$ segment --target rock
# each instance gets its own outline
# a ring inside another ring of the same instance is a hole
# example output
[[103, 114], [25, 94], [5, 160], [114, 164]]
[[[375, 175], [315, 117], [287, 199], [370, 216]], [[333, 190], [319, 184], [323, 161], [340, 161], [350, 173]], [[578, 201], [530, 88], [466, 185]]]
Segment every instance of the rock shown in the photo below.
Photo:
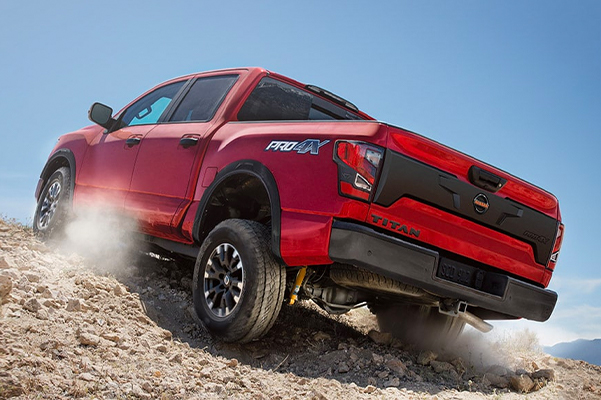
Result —
[[510, 384], [509, 378], [506, 376], [500, 376], [493, 373], [485, 373], [482, 379], [483, 379], [483, 383], [487, 386], [492, 386], [498, 388], [504, 389], [509, 388]]
[[152, 396], [141, 388], [138, 384], [134, 383], [126, 382], [128, 383], [123, 384], [122, 389], [128, 396], [133, 397], [144, 399], [148, 399], [152, 398]]
[[79, 375], [78, 378], [79, 379], [90, 382], [95, 381], [96, 379], [91, 373], [87, 373], [87, 372]]
[[161, 332], [163, 339], [168, 340], [172, 339], [172, 335], [173, 336], [171, 331], [164, 329], [163, 328]]
[[238, 360], [235, 358], [233, 358], [227, 362], [226, 365], [227, 366], [231, 368], [236, 368], [234, 367], [238, 366]]
[[16, 266], [14, 262], [12, 260], [5, 256], [1, 257], [0, 258], [0, 269], [7, 269], [16, 268]]
[[384, 362], [384, 357], [378, 354], [374, 353], [373, 352], [371, 358], [373, 363], [378, 364], [380, 364]]
[[119, 334], [115, 333], [103, 333], [99, 336], [105, 339], [115, 343], [120, 343], [122, 340], [121, 336]]
[[371, 385], [369, 385], [365, 387], [363, 391], [364, 393], [369, 394], [375, 392], [377, 390], [375, 386]]
[[486, 373], [489, 373], [500, 376], [504, 376], [511, 375], [511, 371], [505, 367], [504, 367], [500, 365], [494, 365], [487, 368]]
[[11, 291], [13, 286], [12, 283], [12, 279], [8, 276], [4, 275], [0, 275], [0, 305], [4, 304], [8, 301], [8, 297]]
[[56, 293], [48, 288], [46, 286], [41, 293], [40, 291], [42, 297], [46, 299], [55, 299], [56, 297]]
[[177, 353], [169, 359], [170, 362], [175, 363], [181, 364], [183, 360], [183, 357], [181, 353]]
[[464, 362], [461, 358], [457, 358], [453, 360], [452, 359], [451, 363], [455, 368], [455, 369], [459, 375], [463, 375], [466, 371], [467, 370], [465, 366]]
[[554, 370], [550, 369], [541, 369], [531, 374], [531, 378], [534, 379], [545, 379], [548, 381], [554, 381], [555, 379], [555, 375]]
[[100, 343], [101, 339], [100, 337], [90, 333], [86, 332], [80, 332], [77, 338], [80, 344], [85, 345], [92, 346], [96, 346]]
[[141, 386], [143, 390], [149, 393], [152, 393], [152, 386], [150, 382], [146, 381], [144, 382], [143, 382], [142, 386]]
[[167, 351], [167, 346], [166, 346], [162, 344], [155, 346], [155, 349], [158, 351], [162, 353], [166, 353]]
[[308, 394], [306, 398], [313, 400], [328, 400], [328, 397], [327, 397], [317, 389], [315, 389], [308, 393]]
[[42, 308], [43, 309], [38, 310], [36, 314], [36, 318], [42, 320], [48, 320], [49, 318], [49, 316], [48, 311]]
[[38, 311], [43, 307], [41, 303], [36, 299], [35, 298], [31, 298], [24, 303], [23, 308], [34, 313]]
[[77, 311], [81, 311], [82, 307], [81, 305], [81, 301], [78, 299], [69, 299], [66, 309], [68, 311], [72, 312]]
[[389, 333], [385, 333], [374, 330], [370, 330], [368, 333], [369, 338], [377, 344], [384, 345], [388, 345], [392, 343], [392, 335]]
[[451, 364], [447, 362], [432, 360], [431, 362], [430, 360], [430, 365], [437, 373], [441, 373], [445, 372], [454, 371], [454, 366]]
[[431, 362], [437, 359], [438, 355], [435, 353], [431, 351], [424, 351], [419, 354], [417, 358], [417, 363], [424, 366], [430, 365]]
[[42, 342], [40, 345], [40, 349], [43, 350], [51, 350], [58, 349], [58, 348], [63, 345], [59, 342], [53, 339]]
[[436, 373], [440, 374], [444, 379], [450, 379], [454, 381], [459, 381], [460, 377], [453, 365], [447, 362], [433, 360], [429, 363]]
[[378, 373], [377, 374], [378, 378], [383, 379], [387, 378], [390, 374], [388, 371], [382, 371]]
[[224, 385], [215, 383], [214, 382], [210, 382], [206, 384], [205, 385], [204, 387], [206, 391], [213, 392], [218, 394], [223, 392], [225, 389]]
[[39, 275], [32, 273], [26, 273], [25, 275], [29, 282], [35, 283], [39, 283], [41, 279]]
[[526, 369], [517, 369], [513, 375], [529, 375], [528, 371], [524, 370]]
[[4, 399], [5, 398], [16, 397], [24, 394], [25, 392], [23, 387], [19, 380], [9, 374], [2, 374], [0, 377], [0, 393]]
[[330, 352], [321, 356], [320, 360], [323, 365], [333, 365], [347, 360], [348, 356], [348, 353], [344, 350], [337, 350]]
[[57, 301], [48, 299], [42, 303], [44, 307], [51, 308], [59, 308], [60, 306], [60, 305]]
[[384, 387], [396, 387], [400, 386], [400, 379], [397, 377], [392, 377], [392, 378], [385, 382], [384, 383]]
[[514, 375], [509, 378], [509, 380], [512, 388], [516, 391], [522, 393], [527, 393], [533, 388], [535, 384], [531, 378], [527, 375]]
[[125, 294], [126, 294], [126, 292], [122, 287], [120, 284], [116, 284], [113, 288], [113, 293], [117, 296], [121, 296]]
[[398, 359], [394, 358], [387, 361], [386, 361], [385, 365], [399, 376], [403, 376], [406, 374], [407, 368], [405, 364]]
[[338, 366], [338, 372], [341, 373], [347, 373], [351, 370], [350, 369], [349, 365], [345, 362], [340, 362]]
[[417, 382], [423, 382], [423, 380], [424, 380], [422, 376], [411, 370], [408, 370], [408, 374], [407, 374], [410, 379]]

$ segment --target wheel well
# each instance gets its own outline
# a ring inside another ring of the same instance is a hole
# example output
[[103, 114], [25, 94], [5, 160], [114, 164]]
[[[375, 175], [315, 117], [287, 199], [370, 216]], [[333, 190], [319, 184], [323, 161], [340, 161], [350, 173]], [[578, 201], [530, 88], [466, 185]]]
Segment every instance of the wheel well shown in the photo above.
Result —
[[62, 156], [58, 156], [51, 159], [45, 166], [41, 175], [41, 179], [43, 180], [42, 187], [44, 186], [52, 174], [57, 170], [62, 167], [66, 167], [70, 169], [72, 177], [72, 182], [74, 182], [73, 166], [72, 166], [67, 158]]
[[242, 173], [233, 175], [220, 182], [218, 186], [214, 189], [209, 198], [204, 213], [203, 222], [199, 229], [199, 233], [198, 238], [201, 244], [212, 229], [221, 222], [227, 219], [236, 218], [256, 221], [266, 225], [270, 225], [272, 217], [270, 200], [268, 192], [264, 184], [257, 176]]

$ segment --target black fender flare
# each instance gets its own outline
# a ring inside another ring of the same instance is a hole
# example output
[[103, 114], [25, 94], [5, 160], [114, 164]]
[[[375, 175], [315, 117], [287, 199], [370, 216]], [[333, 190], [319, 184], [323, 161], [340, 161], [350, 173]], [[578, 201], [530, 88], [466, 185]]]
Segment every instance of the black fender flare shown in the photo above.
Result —
[[73, 196], [75, 184], [76, 164], [75, 157], [73, 153], [70, 149], [62, 148], [56, 151], [50, 156], [45, 165], [40, 175], [40, 182], [37, 187], [35, 195], [36, 201], [39, 200], [39, 196], [44, 185], [46, 181], [52, 173], [56, 170], [56, 166], [58, 165], [57, 161], [61, 158], [65, 159], [68, 163], [71, 175], [70, 192]]
[[280, 243], [281, 231], [281, 210], [279, 193], [276, 181], [272, 173], [266, 166], [259, 162], [254, 160], [241, 160], [230, 164], [221, 169], [213, 181], [204, 192], [199, 204], [194, 221], [193, 228], [193, 238], [198, 244], [202, 244], [204, 238], [200, 236], [202, 227], [205, 223], [207, 206], [210, 199], [219, 185], [229, 178], [238, 174], [251, 175], [259, 179], [264, 186], [268, 194], [271, 210], [271, 227], [272, 251], [276, 258], [281, 261]]

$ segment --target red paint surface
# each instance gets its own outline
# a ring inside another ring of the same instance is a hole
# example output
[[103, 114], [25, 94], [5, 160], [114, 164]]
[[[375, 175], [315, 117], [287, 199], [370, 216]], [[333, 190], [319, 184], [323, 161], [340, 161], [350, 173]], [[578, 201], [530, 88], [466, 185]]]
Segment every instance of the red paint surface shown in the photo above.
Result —
[[[419, 241], [477, 261], [525, 278], [532, 281], [542, 283], [544, 267], [536, 263], [531, 246], [525, 243], [498, 232], [459, 217], [408, 198], [403, 198], [387, 208], [375, 204], [371, 206], [368, 223]], [[371, 217], [372, 213], [378, 216], [406, 225], [408, 229], [413, 228], [420, 231], [419, 237], [411, 236], [393, 229], [389, 221], [384, 227], [381, 220], [377, 222]]]

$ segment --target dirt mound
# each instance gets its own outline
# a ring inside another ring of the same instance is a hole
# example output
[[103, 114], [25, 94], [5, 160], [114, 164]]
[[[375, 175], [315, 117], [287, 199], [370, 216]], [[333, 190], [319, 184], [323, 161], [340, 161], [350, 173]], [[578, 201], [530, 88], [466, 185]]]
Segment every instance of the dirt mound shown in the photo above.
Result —
[[191, 303], [192, 264], [163, 259], [128, 248], [122, 264], [108, 257], [85, 258], [77, 254], [47, 246], [34, 238], [29, 228], [0, 219], [0, 398], [159, 398], [163, 399], [212, 398], [241, 398], [266, 399], [289, 398], [329, 399], [394, 398], [408, 399], [497, 398], [522, 398], [521, 392], [534, 392], [527, 398], [601, 398], [601, 368], [578, 361], [556, 359], [537, 351], [533, 339], [520, 346], [520, 341], [509, 338], [503, 343], [491, 343], [477, 333], [469, 333], [454, 346], [444, 349], [418, 350], [376, 330], [374, 319], [366, 308], [333, 318], [308, 303], [284, 307], [273, 329], [263, 339], [244, 345], [224, 344], [211, 337], [195, 320]]

